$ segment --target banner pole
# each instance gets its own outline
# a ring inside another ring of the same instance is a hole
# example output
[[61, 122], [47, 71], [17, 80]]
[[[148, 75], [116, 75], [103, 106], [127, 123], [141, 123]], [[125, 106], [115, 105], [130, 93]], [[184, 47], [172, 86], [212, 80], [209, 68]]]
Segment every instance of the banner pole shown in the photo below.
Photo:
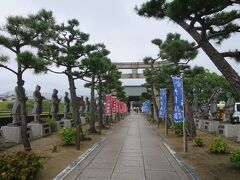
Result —
[[184, 94], [183, 83], [183, 79], [181, 75], [182, 83], [182, 105], [183, 119], [183, 149], [184, 153], [188, 152], [187, 141], [186, 129], [185, 124], [185, 118], [184, 103]]
[[166, 110], [165, 108], [165, 137], [167, 137], [168, 131], [168, 120], [167, 116], [168, 118], [167, 111], [168, 113], [167, 108], [167, 90], [165, 87], [166, 91], [165, 89], [166, 93], [165, 98], [166, 96], [165, 106]]

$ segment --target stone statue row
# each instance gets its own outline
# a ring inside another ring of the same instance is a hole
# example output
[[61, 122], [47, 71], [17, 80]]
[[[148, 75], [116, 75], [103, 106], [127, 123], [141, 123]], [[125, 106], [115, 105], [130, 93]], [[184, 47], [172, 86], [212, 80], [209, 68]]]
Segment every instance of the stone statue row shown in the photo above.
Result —
[[[192, 105], [193, 113], [194, 117], [198, 118], [215, 120], [216, 118], [217, 120], [217, 114], [218, 110], [217, 106], [218, 98], [219, 96], [222, 92], [221, 88], [217, 87], [215, 89], [214, 87], [212, 94], [207, 103], [200, 104], [197, 98], [198, 97], [194, 97], [193, 102], [193, 107]], [[228, 92], [226, 93], [227, 101], [224, 107], [224, 112], [225, 118], [224, 116], [224, 121], [229, 122], [234, 112], [235, 100], [234, 98], [230, 92]]]
[[[40, 92], [41, 88], [39, 85], [37, 85], [34, 92], [33, 91], [34, 104], [33, 108], [32, 113], [34, 117], [34, 122], [41, 122], [42, 106], [42, 101], [46, 98], [40, 94], [42, 93]], [[11, 112], [13, 120], [12, 123], [17, 125], [21, 123], [21, 99], [20, 93], [18, 87], [15, 87], [16, 100], [15, 101]], [[58, 120], [57, 115], [59, 111], [59, 104], [61, 100], [62, 99], [58, 97], [58, 90], [53, 88], [53, 92], [51, 98], [51, 110], [52, 118], [56, 120]], [[82, 96], [78, 98], [79, 106], [79, 115], [82, 116], [85, 111], [88, 112], [90, 111], [90, 104], [89, 99], [90, 98], [86, 97], [85, 102], [83, 96]], [[67, 119], [70, 111], [70, 100], [68, 96], [68, 92], [65, 92], [65, 95], [63, 100], [64, 102], [64, 119]], [[25, 94], [25, 90], [23, 87], [25, 100], [25, 103], [28, 99]], [[24, 80], [23, 83], [24, 85]]]

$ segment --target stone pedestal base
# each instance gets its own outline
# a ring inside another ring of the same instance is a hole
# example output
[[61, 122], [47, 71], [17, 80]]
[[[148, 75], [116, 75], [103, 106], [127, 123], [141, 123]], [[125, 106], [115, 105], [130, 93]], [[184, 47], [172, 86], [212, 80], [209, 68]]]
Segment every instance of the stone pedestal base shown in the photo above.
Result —
[[[3, 136], [4, 137], [6, 142], [22, 143], [20, 142], [22, 142], [21, 131], [21, 126], [2, 126], [1, 129]], [[32, 139], [33, 138], [32, 136], [32, 132], [29, 126], [27, 128], [27, 132], [28, 138]]]
[[64, 121], [60, 120], [62, 121], [56, 121], [57, 123], [57, 129], [60, 129], [64, 127]]
[[204, 129], [204, 124], [205, 120], [201, 119], [194, 118], [194, 121], [197, 129], [202, 130]]
[[237, 137], [239, 136], [240, 126], [240, 125], [232, 124], [220, 124], [218, 127], [218, 134], [226, 137]]
[[203, 128], [205, 129], [202, 129], [211, 133], [216, 133], [218, 131], [218, 127], [220, 123], [219, 121], [209, 120], [204, 120], [204, 127]]
[[238, 137], [237, 141], [240, 142], [240, 131], [239, 129]]
[[27, 124], [30, 126], [32, 133], [34, 139], [37, 138], [45, 136], [50, 134], [50, 126], [48, 124], [44, 123], [30, 122], [32, 123]]
[[211, 120], [200, 119], [194, 118], [194, 121], [197, 129], [204, 131], [206, 131], [212, 133], [216, 133], [218, 131], [218, 127], [220, 123], [219, 121]]
[[81, 116], [80, 119], [81, 117], [81, 124], [86, 124], [86, 122], [85, 117]]
[[64, 127], [70, 127], [70, 128], [75, 126], [75, 123], [73, 119], [62, 119], [61, 121], [65, 122], [64, 123]]

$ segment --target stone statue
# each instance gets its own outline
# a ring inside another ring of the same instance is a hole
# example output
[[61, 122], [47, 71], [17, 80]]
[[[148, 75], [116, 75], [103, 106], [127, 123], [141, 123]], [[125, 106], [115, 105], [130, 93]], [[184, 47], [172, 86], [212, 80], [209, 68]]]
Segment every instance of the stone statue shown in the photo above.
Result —
[[86, 105], [84, 106], [86, 106], [85, 110], [86, 114], [85, 118], [87, 123], [89, 122], [90, 108], [90, 102], [88, 97], [86, 97], [85, 100]]
[[32, 113], [34, 116], [34, 121], [36, 122], [40, 122], [40, 116], [42, 112], [42, 102], [44, 98], [45, 100], [45, 97], [41, 96], [40, 89], [42, 88], [38, 85], [37, 84], [35, 91], [33, 92], [33, 96], [34, 100], [35, 100], [33, 109]]
[[193, 100], [192, 106], [193, 116], [193, 117], [198, 118], [200, 115], [201, 111], [200, 104], [196, 95]]
[[67, 116], [70, 111], [70, 100], [68, 96], [68, 92], [65, 92], [64, 101], [64, 117], [62, 118], [67, 119]]
[[213, 92], [209, 100], [210, 108], [209, 108], [211, 116], [211, 119], [216, 119], [217, 111], [217, 104], [218, 96], [219, 96], [221, 92], [221, 88], [217, 87], [213, 89]]
[[[24, 81], [21, 81], [19, 84], [23, 89], [23, 97], [21, 97], [20, 90], [18, 86], [15, 87], [15, 91], [16, 99], [14, 102], [13, 107], [11, 112], [12, 116], [13, 119], [12, 124], [17, 125], [21, 124], [21, 103], [22, 100], [26, 102], [29, 99], [26, 97], [25, 90], [23, 87], [24, 83]], [[23, 113], [27, 114], [26, 113], [26, 112], [22, 112]], [[25, 99], [22, 99], [23, 98]]]
[[224, 121], [229, 122], [230, 122], [232, 116], [234, 112], [235, 100], [233, 96], [232, 98], [232, 95], [229, 91], [227, 94], [226, 92], [226, 97], [228, 98], [224, 108], [224, 112], [225, 116]]
[[80, 101], [79, 104], [79, 115], [82, 116], [83, 116], [85, 103], [84, 100], [83, 96], [81, 96], [79, 100]]
[[90, 112], [90, 102], [88, 97], [85, 98], [86, 104], [86, 112]]
[[57, 93], [58, 95], [58, 90], [54, 89], [53, 88], [53, 93], [51, 99], [52, 106], [51, 107], [52, 118], [56, 120], [57, 120], [57, 115], [59, 111], [59, 103], [61, 100], [60, 98], [59, 100]]
[[199, 117], [200, 118], [205, 119], [209, 119], [209, 108], [208, 103], [203, 103], [200, 107], [200, 112], [201, 110]]

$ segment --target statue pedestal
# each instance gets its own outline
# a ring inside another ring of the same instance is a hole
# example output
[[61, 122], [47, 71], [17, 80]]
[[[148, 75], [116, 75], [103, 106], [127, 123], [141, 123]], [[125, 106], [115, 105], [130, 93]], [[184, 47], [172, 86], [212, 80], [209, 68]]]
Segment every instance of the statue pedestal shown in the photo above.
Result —
[[202, 130], [204, 129], [204, 126], [205, 120], [201, 119], [194, 118], [194, 121], [197, 129]]
[[87, 123], [86, 122], [86, 121], [84, 116], [80, 116], [81, 120], [81, 122], [82, 125]]
[[[3, 136], [7, 142], [20, 143], [22, 142], [21, 131], [21, 126], [11, 126], [7, 125], [9, 126], [2, 126], [1, 129]], [[30, 127], [28, 125], [27, 130], [27, 132], [28, 138], [32, 139], [33, 135], [32, 137], [32, 132]]]
[[199, 119], [195, 118], [194, 120], [195, 122], [196, 128], [200, 130], [205, 131], [212, 133], [216, 133], [218, 131], [218, 127], [220, 123], [220, 122], [215, 120], [211, 120]]
[[238, 133], [238, 137], [237, 141], [240, 142], [240, 129]]
[[64, 121], [60, 120], [61, 121], [56, 121], [57, 125], [57, 130], [63, 128], [64, 126]]
[[211, 120], [204, 120], [204, 124], [203, 128], [205, 129], [202, 129], [211, 133], [216, 133], [218, 131], [218, 127], [220, 123], [219, 121]]
[[34, 140], [36, 138], [39, 138], [50, 134], [50, 126], [46, 123], [45, 123], [32, 122], [27, 125], [30, 126]]
[[69, 127], [70, 128], [75, 126], [75, 123], [73, 119], [61, 119], [63, 120], [60, 120], [64, 122], [64, 127]]
[[224, 136], [228, 138], [233, 137], [239, 137], [240, 125], [238, 124], [220, 124], [218, 127], [218, 134]]

